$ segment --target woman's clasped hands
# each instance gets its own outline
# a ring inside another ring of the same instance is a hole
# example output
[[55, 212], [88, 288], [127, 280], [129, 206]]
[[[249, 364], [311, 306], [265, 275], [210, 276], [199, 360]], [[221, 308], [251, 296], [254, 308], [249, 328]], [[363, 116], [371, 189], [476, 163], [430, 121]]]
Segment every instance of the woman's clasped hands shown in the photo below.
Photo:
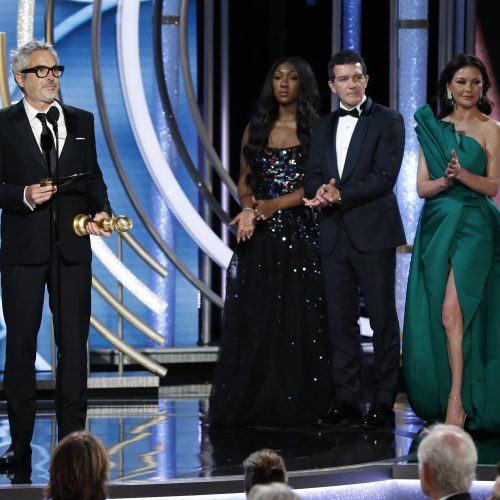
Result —
[[240, 213], [228, 224], [233, 225], [238, 225], [237, 236], [237, 242], [249, 240], [252, 236], [255, 230], [256, 221], [270, 219], [279, 208], [278, 201], [277, 199], [256, 200], [252, 195], [253, 207], [244, 207]]
[[245, 207], [228, 225], [238, 225], [237, 234], [237, 242], [245, 241], [251, 238], [253, 234], [255, 229], [255, 225], [256, 217], [255, 210], [251, 207]]
[[454, 179], [460, 180], [462, 173], [462, 169], [456, 153], [456, 149], [452, 149], [451, 154], [451, 158], [449, 162], [445, 171], [444, 176], [447, 181], [447, 185], [451, 185]]

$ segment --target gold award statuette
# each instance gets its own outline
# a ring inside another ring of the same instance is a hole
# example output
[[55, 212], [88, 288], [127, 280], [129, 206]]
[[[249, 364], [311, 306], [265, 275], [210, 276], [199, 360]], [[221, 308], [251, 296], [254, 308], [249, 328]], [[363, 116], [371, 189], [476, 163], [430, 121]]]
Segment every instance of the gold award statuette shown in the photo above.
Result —
[[51, 178], [40, 179], [40, 186], [42, 187], [51, 186], [55, 184], [54, 180], [55, 179]]
[[79, 214], [74, 218], [73, 225], [74, 232], [79, 236], [85, 236], [89, 234], [86, 227], [89, 222], [94, 222], [102, 229], [108, 231], [127, 232], [131, 230], [133, 226], [133, 221], [128, 217], [123, 215], [108, 217], [106, 217], [97, 221], [92, 220], [88, 215], [83, 214]]

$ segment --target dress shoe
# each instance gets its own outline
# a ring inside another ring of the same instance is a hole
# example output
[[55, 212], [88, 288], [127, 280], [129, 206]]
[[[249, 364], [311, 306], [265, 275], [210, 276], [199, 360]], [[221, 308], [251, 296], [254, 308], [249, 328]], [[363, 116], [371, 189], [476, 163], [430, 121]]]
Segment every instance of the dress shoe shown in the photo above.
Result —
[[7, 474], [7, 475], [11, 482], [11, 484], [27, 485], [32, 484], [31, 475], [31, 469], [16, 468], [13, 472]]
[[0, 469], [6, 469], [11, 470], [15, 468], [21, 468], [25, 470], [31, 470], [31, 450], [30, 446], [20, 447], [15, 447], [11, 444], [8, 448], [0, 457]]
[[362, 419], [361, 424], [362, 426], [371, 427], [394, 427], [395, 423], [395, 417], [394, 410], [385, 403], [373, 403], [370, 407], [370, 409], [366, 416]]
[[317, 425], [336, 426], [347, 425], [357, 423], [362, 416], [360, 409], [348, 402], [341, 400], [336, 400], [333, 404], [325, 417], [317, 421]]

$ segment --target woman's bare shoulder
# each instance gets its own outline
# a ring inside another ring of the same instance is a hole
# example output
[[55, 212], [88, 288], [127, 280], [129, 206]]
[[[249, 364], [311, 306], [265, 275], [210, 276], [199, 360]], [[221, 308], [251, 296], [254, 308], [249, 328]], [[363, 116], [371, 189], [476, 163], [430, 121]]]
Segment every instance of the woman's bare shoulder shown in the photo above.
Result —
[[490, 117], [487, 117], [483, 124], [484, 135], [487, 141], [489, 140], [500, 141], [500, 122]]

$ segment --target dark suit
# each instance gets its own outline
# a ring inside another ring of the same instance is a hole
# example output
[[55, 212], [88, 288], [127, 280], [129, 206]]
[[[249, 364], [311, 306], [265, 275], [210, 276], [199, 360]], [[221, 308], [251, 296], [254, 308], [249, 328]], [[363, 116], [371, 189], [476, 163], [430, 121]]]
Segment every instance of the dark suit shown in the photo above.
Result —
[[[0, 205], [2, 209], [0, 263], [1, 267], [3, 309], [7, 330], [6, 361], [4, 375], [4, 387], [7, 398], [11, 438], [14, 446], [26, 447], [32, 439], [36, 404], [35, 356], [38, 331], [41, 319], [45, 285], [49, 293], [49, 303], [54, 319], [57, 355], [56, 396], [56, 413], [60, 439], [73, 430], [84, 429], [86, 413], [87, 365], [87, 343], [90, 313], [91, 267], [91, 252], [89, 236], [79, 237], [72, 230], [74, 216], [80, 213], [93, 215], [102, 211], [111, 213], [105, 185], [97, 161], [92, 113], [62, 105], [67, 132], [67, 137], [59, 159], [59, 172], [61, 177], [88, 171], [90, 175], [61, 188], [49, 202], [38, 205], [32, 212], [23, 201], [24, 188], [49, 176], [47, 163], [36, 141], [22, 101], [0, 111]], [[60, 326], [57, 316], [59, 298], [60, 302]], [[60, 268], [60, 282], [56, 275]], [[60, 285], [61, 297], [56, 293]]]
[[472, 498], [470, 494], [471, 493], [457, 493], [449, 497], [448, 498], [447, 500], [469, 500]]
[[375, 401], [392, 406], [397, 393], [399, 362], [399, 326], [395, 306], [395, 248], [405, 243], [404, 231], [396, 199], [393, 190], [400, 167], [404, 148], [404, 123], [401, 114], [377, 104], [367, 97], [364, 109], [356, 124], [348, 149], [342, 177], [339, 177], [336, 154], [336, 132], [339, 119], [337, 111], [320, 118], [313, 128], [304, 186], [306, 197], [313, 198], [321, 185], [334, 178], [341, 195], [341, 203], [321, 209], [319, 249], [321, 255], [327, 298], [329, 330], [332, 347], [332, 373], [336, 398], [355, 404], [360, 403], [360, 344], [358, 323], [360, 286], [374, 336], [374, 378], [376, 388]]

